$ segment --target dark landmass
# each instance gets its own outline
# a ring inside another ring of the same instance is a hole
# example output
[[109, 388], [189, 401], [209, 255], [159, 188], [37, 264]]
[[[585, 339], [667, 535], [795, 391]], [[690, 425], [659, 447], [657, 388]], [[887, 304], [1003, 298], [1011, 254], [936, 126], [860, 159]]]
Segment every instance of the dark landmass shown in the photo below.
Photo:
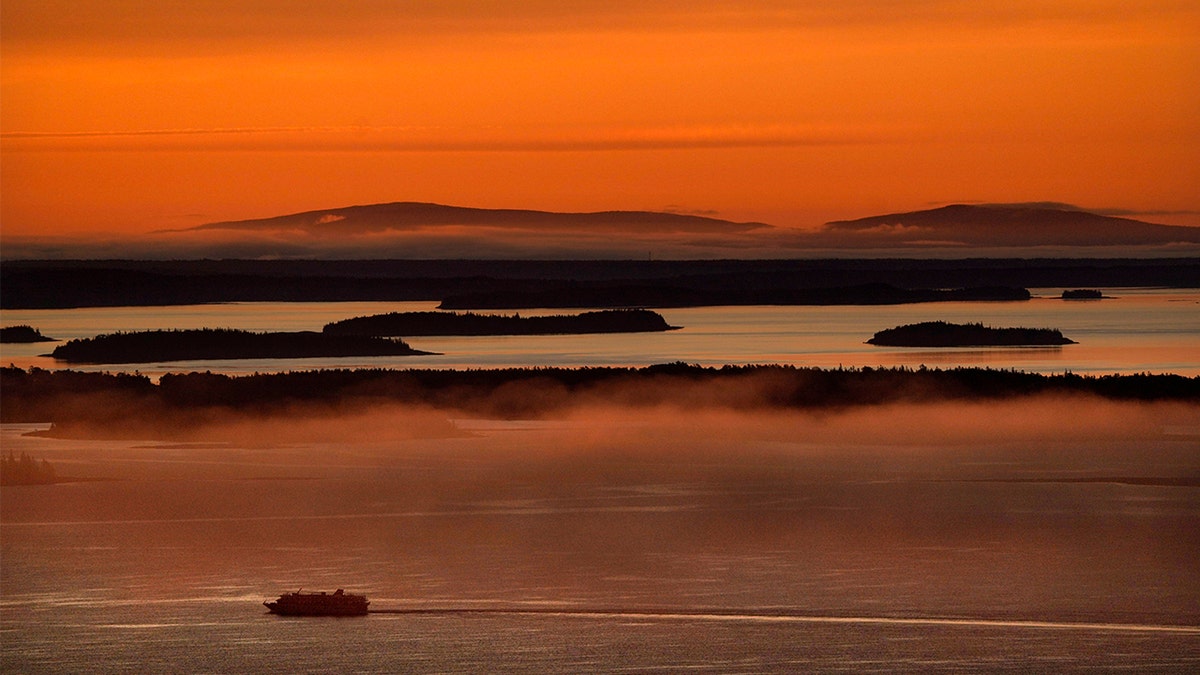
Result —
[[903, 289], [887, 284], [875, 283], [852, 286], [799, 289], [701, 288], [672, 286], [616, 285], [605, 287], [555, 287], [512, 291], [486, 291], [449, 296], [438, 307], [442, 309], [514, 309], [534, 307], [552, 308], [603, 307], [677, 307], [755, 305], [883, 305], [928, 302], [957, 301], [1021, 301], [1030, 299], [1030, 293], [1024, 288], [995, 287], [950, 289]]
[[51, 355], [55, 359], [73, 363], [139, 363], [207, 359], [293, 358], [320, 357], [415, 355], [430, 353], [413, 349], [401, 340], [351, 335], [330, 335], [314, 332], [281, 332], [261, 333], [224, 329], [199, 329], [195, 330], [162, 330], [101, 335], [96, 337], [72, 340], [55, 348]]
[[0, 458], [0, 486], [35, 485], [52, 484], [58, 482], [55, 470], [51, 464], [45, 460], [37, 461], [23, 451], [18, 459], [10, 450], [7, 456]]
[[1055, 346], [1076, 343], [1061, 334], [1058, 329], [1032, 328], [997, 328], [985, 326], [981, 323], [961, 324], [934, 321], [905, 325], [877, 332], [866, 344], [884, 346], [927, 347], [1008, 346]]
[[1090, 289], [1075, 289], [1071, 290], [1063, 290], [1061, 297], [1064, 300], [1098, 300], [1104, 297], [1100, 290]]
[[548, 235], [581, 232], [632, 237], [679, 235], [723, 237], [746, 244], [786, 243], [791, 248], [844, 248], [946, 246], [998, 247], [1017, 246], [1122, 246], [1200, 242], [1200, 228], [1163, 225], [1090, 212], [1068, 204], [1041, 202], [1013, 204], [954, 204], [932, 209], [829, 222], [818, 231], [791, 231], [756, 222], [735, 222], [708, 216], [649, 211], [553, 212], [523, 209], [486, 209], [417, 202], [396, 202], [333, 208], [267, 218], [209, 223], [185, 231], [238, 231], [288, 233], [324, 239], [422, 231], [435, 232], [450, 227], [459, 230], [485, 227], [493, 231], [534, 232]]
[[278, 231], [302, 232], [311, 235], [340, 237], [391, 231], [408, 231], [446, 226], [457, 227], [482, 227], [541, 232], [561, 230], [634, 234], [642, 232], [712, 234], [747, 231], [767, 226], [762, 223], [744, 223], [697, 215], [645, 211], [553, 212], [524, 209], [492, 209], [455, 206], [421, 202], [394, 202], [317, 210], [268, 218], [210, 223], [191, 228], [187, 231], [223, 230]]
[[56, 341], [55, 339], [42, 335], [39, 330], [27, 325], [18, 325], [0, 328], [0, 343], [28, 343], [51, 342]]
[[1171, 226], [1091, 212], [1069, 204], [1042, 202], [1011, 204], [955, 204], [933, 209], [830, 222], [817, 229], [786, 228], [758, 222], [735, 222], [713, 217], [665, 212], [629, 211], [569, 213], [529, 210], [472, 208], [417, 202], [400, 202], [332, 208], [267, 218], [211, 223], [181, 231], [160, 233], [165, 244], [181, 233], [183, 251], [190, 240], [197, 257], [216, 256], [202, 251], [225, 251], [256, 258], [308, 255], [324, 250], [338, 257], [413, 250], [443, 255], [448, 251], [478, 251], [489, 257], [588, 257], [598, 251], [607, 257], [627, 257], [656, 249], [690, 257], [716, 258], [766, 252], [858, 251], [999, 250], [1018, 248], [1191, 247], [1200, 244], [1200, 227]]
[[660, 314], [647, 310], [610, 310], [570, 315], [526, 317], [444, 312], [420, 312], [392, 313], [352, 318], [328, 324], [322, 328], [324, 334], [339, 335], [392, 336], [532, 335], [652, 332], [674, 330]]
[[[159, 231], [121, 241], [120, 250], [134, 252], [128, 255], [165, 260], [198, 259], [384, 259], [405, 256], [420, 259], [474, 257], [511, 260], [574, 259], [641, 259], [649, 254], [669, 258], [703, 260], [827, 256], [994, 256], [1029, 250], [1040, 255], [1129, 255], [1132, 250], [1160, 256], [1195, 255], [1200, 246], [1200, 227], [1164, 225], [1087, 211], [1068, 204], [1045, 202], [1010, 204], [955, 204], [933, 209], [828, 222], [817, 228], [783, 227], [757, 222], [737, 222], [704, 215], [652, 211], [554, 212], [523, 209], [487, 209], [418, 202], [397, 202], [336, 207], [264, 218], [209, 223], [189, 228]], [[80, 238], [26, 236], [8, 239], [6, 249], [13, 258], [64, 257], [90, 258], [114, 250], [114, 243]]]
[[1200, 243], [1200, 228], [1155, 224], [1128, 218], [1108, 216], [1086, 211], [1070, 205], [1053, 203], [1025, 203], [1021, 204], [955, 204], [933, 209], [868, 217], [827, 223], [823, 233], [830, 237], [841, 235], [847, 242], [860, 246], [951, 245], [982, 247], [1058, 246], [1132, 246], [1154, 244]]
[[825, 410], [879, 404], [1007, 399], [1042, 394], [1089, 395], [1118, 400], [1200, 402], [1200, 378], [1171, 375], [1050, 375], [972, 368], [941, 369], [819, 369], [784, 366], [729, 366], [714, 368], [678, 363], [638, 368], [536, 368], [473, 370], [327, 370], [236, 376], [197, 372], [163, 375], [157, 384], [143, 375], [0, 368], [0, 422], [53, 422], [50, 435], [135, 438], [183, 438], [189, 431], [226, 413], [263, 416], [294, 415], [303, 410], [355, 411], [379, 403], [406, 404], [456, 415], [510, 419], [536, 419], [568, 413], [576, 406], [606, 403], [634, 407], [678, 406], [683, 409], [725, 408], [737, 410]]
[[1200, 288], [1200, 258], [1164, 258], [1160, 259], [768, 260], [649, 261], [509, 260], [200, 260], [178, 261], [82, 260], [70, 261], [6, 261], [0, 267], [0, 309], [17, 309], [194, 304], [228, 302], [368, 301], [442, 301], [456, 298], [505, 297], [533, 303], [539, 295], [584, 307], [658, 307], [710, 303], [759, 304], [812, 302], [816, 299], [862, 302], [874, 286], [879, 297], [883, 284], [901, 290], [924, 289], [1152, 286], [1182, 288]]

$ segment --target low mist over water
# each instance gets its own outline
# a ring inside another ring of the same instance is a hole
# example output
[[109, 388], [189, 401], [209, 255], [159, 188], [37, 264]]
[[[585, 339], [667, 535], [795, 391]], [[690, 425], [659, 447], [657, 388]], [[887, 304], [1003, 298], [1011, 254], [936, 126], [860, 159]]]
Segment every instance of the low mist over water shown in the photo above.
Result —
[[[6, 414], [42, 412], [48, 417], [0, 427], [0, 448], [50, 464], [57, 484], [4, 487], [0, 495], [0, 663], [17, 672], [317, 671], [552, 672], [670, 671], [761, 672], [906, 670], [927, 672], [1144, 670], [1193, 673], [1200, 665], [1200, 415], [1187, 377], [1125, 377], [1126, 389], [1110, 391], [1074, 374], [1199, 373], [1195, 292], [1107, 288], [1101, 302], [1067, 303], [1045, 288], [1028, 302], [919, 304], [887, 307], [727, 307], [662, 310], [675, 331], [655, 334], [421, 338], [412, 345], [442, 355], [358, 359], [257, 359], [71, 367], [148, 375], [152, 379], [88, 375], [113, 391], [78, 391], [80, 380], [6, 368]], [[220, 327], [259, 331], [319, 330], [326, 322], [383, 312], [433, 309], [424, 303], [267, 303], [145, 308], [4, 311], [4, 323], [26, 323], [59, 340], [120, 331]], [[877, 329], [929, 320], [1056, 328], [1079, 343], [1052, 348], [881, 348], [863, 344]], [[298, 589], [366, 593], [376, 614], [350, 619], [289, 619], [268, 615], [261, 602]], [[5, 363], [56, 369], [47, 344], [2, 346]], [[715, 371], [679, 363], [780, 363], [801, 367]], [[996, 371], [935, 374], [920, 367], [982, 366], [1046, 373], [1046, 377]], [[585, 385], [572, 367], [667, 365], [623, 373], [592, 370]], [[375, 378], [305, 371], [364, 368], [404, 370]], [[501, 377], [478, 368], [558, 366]], [[411, 369], [456, 368], [453, 377]]]
[[[49, 460], [70, 483], [3, 489], [3, 662], [23, 672], [66, 670], [93, 663], [108, 671], [199, 669], [304, 670], [306, 658], [336, 650], [348, 670], [471, 672], [485, 663], [538, 672], [602, 672], [613, 666], [785, 672], [862, 661], [923, 670], [1000, 667], [1069, 670], [1126, 666], [1131, 658], [1181, 673], [1200, 663], [1200, 588], [1194, 560], [1200, 545], [1200, 419], [1194, 405], [1036, 399], [1009, 403], [868, 407], [841, 413], [749, 413], [718, 409], [584, 407], [555, 422], [450, 419], [432, 435], [412, 429], [406, 410], [385, 408], [339, 423], [308, 422], [307, 443], [281, 426], [244, 427], [216, 443], [62, 440], [25, 436], [32, 426], [4, 425], [3, 447]], [[358, 619], [288, 620], [265, 614], [261, 601], [298, 588], [365, 592], [375, 609], [432, 610], [418, 615], [373, 615]]]

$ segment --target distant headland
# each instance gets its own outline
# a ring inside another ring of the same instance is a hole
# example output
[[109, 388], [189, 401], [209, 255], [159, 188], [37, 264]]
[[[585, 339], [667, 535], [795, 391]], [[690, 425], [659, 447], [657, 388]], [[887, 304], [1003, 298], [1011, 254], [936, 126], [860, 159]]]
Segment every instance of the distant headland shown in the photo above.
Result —
[[674, 307], [763, 305], [886, 305], [928, 302], [963, 301], [1025, 301], [1032, 297], [1027, 289], [1011, 287], [975, 287], [948, 289], [902, 288], [884, 283], [872, 283], [847, 286], [798, 288], [752, 288], [743, 283], [731, 283], [720, 286], [652, 286], [645, 284], [611, 284], [604, 286], [563, 285], [516, 289], [478, 291], [447, 296], [438, 307], [442, 309], [516, 309], [532, 307], [570, 308], [575, 307], [625, 307], [629, 306]]
[[377, 337], [349, 335], [331, 335], [314, 332], [277, 332], [263, 333], [226, 329], [196, 329], [192, 330], [162, 330], [108, 334], [90, 338], [72, 340], [55, 348], [51, 354], [53, 358], [70, 363], [139, 363], [209, 359], [288, 358], [419, 355], [431, 353], [414, 349], [401, 340]]
[[601, 308], [768, 304], [878, 304], [943, 300], [1023, 299], [1028, 288], [1093, 288], [1141, 286], [1193, 288], [1200, 282], [1200, 258], [1122, 259], [1009, 259], [615, 260], [73, 260], [6, 261], [0, 267], [0, 309], [44, 309], [80, 307], [180, 305], [226, 302], [332, 302], [336, 301], [441, 302], [444, 309], [556, 307]]
[[906, 325], [879, 331], [866, 344], [885, 346], [924, 347], [1011, 346], [1055, 346], [1076, 343], [1063, 336], [1059, 330], [1042, 328], [997, 328], [986, 326], [981, 323], [957, 324], [940, 321], [934, 321]]

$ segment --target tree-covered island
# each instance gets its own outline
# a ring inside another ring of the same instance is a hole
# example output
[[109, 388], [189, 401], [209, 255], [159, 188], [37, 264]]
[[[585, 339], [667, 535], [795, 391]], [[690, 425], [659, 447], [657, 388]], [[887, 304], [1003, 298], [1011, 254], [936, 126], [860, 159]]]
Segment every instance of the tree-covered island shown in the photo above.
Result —
[[587, 312], [574, 315], [559, 315], [522, 317], [518, 314], [510, 315], [495, 315], [438, 311], [391, 313], [352, 318], [328, 324], [323, 329], [323, 333], [332, 335], [389, 336], [445, 336], [532, 335], [652, 332], [675, 330], [659, 313], [643, 309], [622, 309]]
[[1036, 328], [992, 328], [981, 323], [957, 324], [938, 321], [905, 325], [877, 332], [866, 344], [884, 346], [927, 347], [1008, 346], [1054, 346], [1075, 343], [1056, 329]]
[[1101, 291], [1096, 289], [1070, 289], [1062, 291], [1061, 299], [1066, 300], [1098, 300], [1104, 297]]
[[0, 328], [0, 343], [27, 343], [50, 342], [55, 341], [55, 339], [41, 334], [41, 331], [28, 325], [16, 325]]
[[188, 330], [161, 330], [107, 334], [89, 338], [72, 340], [55, 348], [51, 354], [53, 358], [71, 363], [144, 363], [170, 361], [220, 359], [288, 358], [422, 355], [431, 353], [414, 349], [400, 339], [347, 335], [333, 335], [315, 332], [272, 332], [260, 333], [229, 329], [192, 329]]

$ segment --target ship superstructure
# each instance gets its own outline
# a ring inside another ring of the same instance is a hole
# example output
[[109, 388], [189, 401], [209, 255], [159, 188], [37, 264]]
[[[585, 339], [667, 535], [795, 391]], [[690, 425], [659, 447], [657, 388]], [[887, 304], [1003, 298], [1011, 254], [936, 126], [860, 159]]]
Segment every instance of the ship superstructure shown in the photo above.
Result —
[[367, 614], [369, 602], [365, 596], [347, 593], [342, 589], [338, 589], [332, 593], [323, 592], [305, 592], [301, 590], [281, 595], [276, 601], [263, 603], [271, 613], [289, 616], [355, 616]]

